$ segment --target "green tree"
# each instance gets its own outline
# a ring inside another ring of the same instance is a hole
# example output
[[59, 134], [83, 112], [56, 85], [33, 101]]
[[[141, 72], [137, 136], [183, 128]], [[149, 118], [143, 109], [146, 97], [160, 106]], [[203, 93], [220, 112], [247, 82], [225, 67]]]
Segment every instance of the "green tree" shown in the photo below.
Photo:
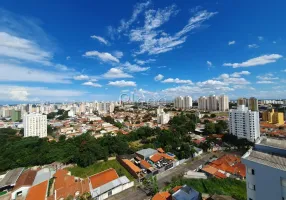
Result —
[[217, 115], [213, 113], [209, 116], [212, 118], [215, 118], [216, 116]]
[[205, 126], [204, 133], [207, 134], [214, 134], [216, 132], [215, 125], [214, 123], [209, 123], [205, 124]]

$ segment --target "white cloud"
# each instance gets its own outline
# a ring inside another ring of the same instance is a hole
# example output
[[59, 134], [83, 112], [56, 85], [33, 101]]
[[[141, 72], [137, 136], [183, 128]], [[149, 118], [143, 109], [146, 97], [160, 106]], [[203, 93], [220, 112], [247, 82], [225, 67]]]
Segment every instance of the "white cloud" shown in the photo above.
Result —
[[72, 57], [68, 56], [67, 55], [66, 60], [70, 60], [71, 58]]
[[39, 45], [33, 41], [11, 35], [8, 33], [4, 32], [0, 32], [0, 56], [2, 57], [19, 59], [19, 60], [31, 62], [40, 63], [44, 65], [48, 65], [48, 66], [52, 65], [50, 61], [52, 58], [52, 53], [41, 49]]
[[65, 101], [71, 98], [72, 97], [81, 97], [86, 94], [86, 92], [73, 90], [69, 90], [51, 89], [44, 87], [28, 87], [13, 85], [0, 85], [0, 100], [3, 101]]
[[83, 74], [72, 77], [75, 79], [73, 80], [88, 80], [89, 78], [89, 76], [85, 75], [81, 75]]
[[228, 45], [233, 45], [237, 42], [235, 41], [230, 41], [229, 40]]
[[157, 61], [155, 60], [157, 59], [153, 59], [141, 60], [136, 59], [134, 60], [137, 64], [142, 65], [144, 65], [149, 63]]
[[113, 54], [115, 57], [119, 59], [123, 57], [123, 52], [119, 51], [114, 51]]
[[279, 78], [274, 76], [272, 73], [268, 73], [260, 76], [256, 76], [257, 79], [264, 81], [274, 80], [278, 80]]
[[0, 66], [0, 81], [4, 81], [25, 82], [33, 82], [54, 83], [71, 83], [72, 75], [68, 73], [61, 73], [49, 71], [40, 70], [21, 66], [16, 65], [7, 63], [1, 63]]
[[124, 62], [126, 63], [122, 64], [123, 68], [127, 71], [132, 72], [141, 72], [146, 71], [151, 67], [141, 67], [135, 64], [131, 64], [128, 62]]
[[264, 37], [260, 36], [258, 36], [258, 40], [262, 41], [263, 39], [264, 41]]
[[156, 81], [159, 81], [163, 79], [165, 77], [161, 74], [158, 74], [158, 75], [154, 77], [155, 82]]
[[91, 38], [94, 39], [98, 40], [99, 42], [104, 44], [107, 45], [110, 43], [105, 39], [102, 37], [94, 35], [92, 35]]
[[164, 80], [163, 79], [162, 83], [171, 83], [184, 84], [188, 84], [192, 85], [194, 83], [190, 80], [182, 80], [177, 78], [173, 79], [174, 78], [169, 78]]
[[114, 78], [112, 79], [117, 78], [130, 78], [134, 77], [122, 71], [121, 69], [117, 68], [111, 68], [109, 71], [102, 75], [103, 78]]
[[62, 71], [66, 71], [70, 70], [66, 65], [58, 64], [57, 65], [56, 63], [55, 68]]
[[89, 82], [84, 82], [82, 85], [90, 86], [95, 87], [101, 87], [103, 86], [97, 83], [91, 82], [93, 81], [87, 81]]
[[271, 81], [258, 81], [255, 83], [260, 84], [273, 84], [275, 82]]
[[258, 48], [260, 46], [256, 44], [251, 44], [247, 46], [249, 47], [247, 48]]
[[129, 29], [129, 28], [137, 19], [140, 13], [141, 13], [150, 5], [151, 1], [147, 1], [142, 3], [137, 3], [134, 7], [134, 9], [130, 20], [126, 21], [125, 20], [121, 20], [120, 25], [117, 30], [119, 32], [125, 31], [125, 30]]
[[230, 66], [234, 68], [243, 67], [249, 67], [254, 66], [263, 65], [276, 62], [276, 61], [284, 56], [277, 54], [267, 54], [269, 55], [264, 55], [254, 58], [253, 58], [241, 63], [224, 63], [223, 66]]
[[230, 75], [232, 77], [236, 77], [237, 78], [241, 76], [242, 75], [248, 75], [252, 74], [248, 71], [242, 71], [240, 72], [236, 72]]
[[107, 84], [109, 85], [117, 87], [136, 87], [136, 83], [132, 81], [129, 81], [121, 80], [119, 81], [111, 81]]
[[214, 80], [206, 80], [208, 81], [199, 82], [195, 83], [200, 87], [219, 87], [228, 85], [229, 84], [220, 81]]
[[114, 62], [119, 63], [119, 60], [115, 57], [109, 53], [105, 52], [91, 51], [87, 51], [89, 52], [84, 52], [86, 53], [82, 56], [91, 58], [96, 57], [102, 61], [105, 62]]
[[211, 61], [207, 61], [207, 63], [208, 67], [212, 67], [212, 62]]
[[140, 42], [139, 50], [135, 54], [140, 54], [147, 53], [151, 55], [154, 54], [158, 54], [170, 51], [177, 47], [185, 42], [187, 38], [186, 34], [192, 31], [197, 28], [201, 27], [202, 23], [209, 19], [217, 13], [215, 12], [209, 12], [205, 10], [197, 13], [189, 19], [188, 24], [182, 29], [178, 32], [173, 35], [171, 35], [165, 32], [162, 35], [162, 30], [158, 30], [158, 28], [168, 21], [170, 18], [178, 13], [177, 7], [173, 5], [162, 9], [154, 10], [150, 10], [146, 11], [145, 16], [145, 23], [144, 27], [139, 28], [131, 30], [129, 38], [133, 42]]
[[282, 72], [286, 72], [286, 69], [285, 69], [283, 70], [282, 71]]

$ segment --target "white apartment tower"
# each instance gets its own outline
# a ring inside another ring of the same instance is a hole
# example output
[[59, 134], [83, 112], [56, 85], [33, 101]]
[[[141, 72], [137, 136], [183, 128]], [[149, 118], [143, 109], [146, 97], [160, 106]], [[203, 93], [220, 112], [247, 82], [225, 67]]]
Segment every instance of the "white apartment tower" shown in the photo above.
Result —
[[238, 137], [239, 138], [245, 138], [250, 141], [254, 142], [258, 138], [260, 137], [260, 131], [259, 116], [259, 112], [249, 110], [247, 106], [246, 108], [245, 105], [239, 105], [237, 109], [231, 109], [229, 112], [229, 133]]
[[185, 96], [184, 99], [184, 108], [187, 109], [191, 108], [193, 103], [192, 102], [192, 97], [188, 96]]
[[229, 109], [229, 100], [228, 96], [224, 95], [220, 95], [222, 96], [219, 96], [218, 101], [219, 107], [219, 111], [228, 111]]
[[159, 106], [157, 110], [157, 123], [160, 124], [167, 124], [169, 122], [170, 118], [169, 114], [165, 113], [163, 108], [162, 108]]
[[246, 165], [246, 178], [247, 196], [247, 200], [286, 200], [286, 140], [281, 139], [267, 138], [260, 138], [257, 142], [254, 147], [244, 154], [242, 158], [242, 163]]
[[217, 111], [218, 109], [218, 100], [217, 96], [213, 95], [212, 95], [208, 97], [207, 102], [207, 110], [212, 111]]
[[198, 109], [201, 110], [205, 110], [203, 111], [207, 110], [207, 98], [205, 96], [201, 96], [198, 100]]
[[47, 137], [47, 115], [38, 114], [34, 113], [30, 113], [32, 114], [25, 114], [23, 119], [24, 131], [24, 137], [32, 137], [37, 136], [41, 138], [46, 137]]
[[181, 96], [177, 97], [176, 97], [174, 101], [174, 107], [177, 108], [184, 109], [188, 109], [192, 107], [192, 97], [188, 96], [183, 97]]

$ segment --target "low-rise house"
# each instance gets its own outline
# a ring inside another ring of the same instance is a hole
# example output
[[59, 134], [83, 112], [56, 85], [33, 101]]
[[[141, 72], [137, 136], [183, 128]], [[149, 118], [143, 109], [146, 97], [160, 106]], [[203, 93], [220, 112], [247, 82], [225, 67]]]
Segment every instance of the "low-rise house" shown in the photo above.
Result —
[[46, 200], [47, 196], [48, 190], [49, 181], [47, 180], [43, 182], [42, 182], [31, 187], [28, 192], [27, 196], [25, 200]]
[[150, 157], [157, 153], [157, 152], [156, 150], [151, 148], [146, 148], [148, 149], [143, 149], [139, 151], [136, 152], [136, 155], [145, 160]]
[[18, 168], [8, 171], [4, 177], [0, 182], [0, 191], [6, 190], [10, 190], [11, 189], [15, 186], [17, 181], [19, 177], [22, 173], [24, 169], [25, 168]]
[[37, 171], [33, 170], [27, 170], [23, 172], [19, 177], [14, 188], [13, 189], [11, 195], [11, 199], [13, 200], [20, 196], [24, 197], [25, 198], [28, 192], [28, 191], [32, 186], [37, 173]]
[[109, 169], [89, 177], [89, 185], [90, 191], [92, 198], [99, 200], [103, 200], [113, 195], [121, 192], [125, 190], [134, 186], [134, 181], [130, 182], [130, 180], [125, 176], [119, 177], [115, 170], [111, 168], [112, 169]]

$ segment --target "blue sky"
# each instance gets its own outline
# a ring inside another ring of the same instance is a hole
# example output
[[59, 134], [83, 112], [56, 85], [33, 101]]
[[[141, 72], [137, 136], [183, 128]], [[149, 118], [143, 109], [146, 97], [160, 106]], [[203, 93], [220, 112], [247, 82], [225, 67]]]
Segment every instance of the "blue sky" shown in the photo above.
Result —
[[286, 2], [282, 0], [275, 0], [268, 3], [256, 0], [248, 1], [244, 0], [240, 1], [202, 1], [198, 0], [188, 1], [175, 1], [171, 0], [153, 1], [114, 1], [84, 0], [80, 1], [56, 0], [43, 1], [29, 0], [21, 1], [1, 0], [0, 8], [0, 103], [38, 102], [49, 101], [75, 101], [118, 100], [121, 93], [135, 93], [137, 97], [150, 98], [166, 97], [170, 99], [178, 95], [190, 95], [195, 99], [202, 95], [219, 94], [227, 94], [232, 99], [243, 96], [248, 97], [253, 96], [264, 99], [271, 98], [285, 98], [286, 69], [285, 50], [286, 43], [285, 39], [286, 31], [285, 23], [286, 15], [284, 11]]

